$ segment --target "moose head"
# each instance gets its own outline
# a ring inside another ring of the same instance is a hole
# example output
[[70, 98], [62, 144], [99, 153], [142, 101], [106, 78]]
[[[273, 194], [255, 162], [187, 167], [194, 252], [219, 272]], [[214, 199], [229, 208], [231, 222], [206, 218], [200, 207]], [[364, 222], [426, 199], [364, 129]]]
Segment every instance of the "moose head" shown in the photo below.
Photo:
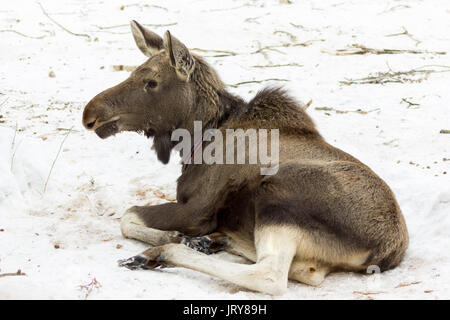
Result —
[[[190, 53], [186, 46], [167, 31], [163, 38], [132, 20], [131, 27], [133, 36], [138, 47], [149, 59], [130, 74], [128, 79], [117, 85], [100, 93], [91, 100], [84, 109], [82, 122], [87, 129], [94, 131], [99, 137], [104, 139], [122, 131], [133, 131], [143, 133], [148, 137], [154, 137], [154, 146], [159, 160], [164, 163], [168, 163], [173, 145], [170, 139], [172, 132], [178, 128], [185, 128], [192, 131], [193, 120], [208, 122], [218, 110], [211, 110], [211, 103], [205, 103], [201, 100], [217, 100], [217, 92], [223, 90], [224, 86], [212, 68], [207, 65], [202, 59]], [[206, 89], [210, 94], [204, 94]]]

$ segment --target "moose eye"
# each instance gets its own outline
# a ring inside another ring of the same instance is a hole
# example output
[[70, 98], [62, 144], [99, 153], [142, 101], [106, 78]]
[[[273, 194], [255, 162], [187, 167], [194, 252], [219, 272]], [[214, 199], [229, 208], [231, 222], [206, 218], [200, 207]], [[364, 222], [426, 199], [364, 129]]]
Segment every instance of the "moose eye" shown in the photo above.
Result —
[[152, 89], [157, 87], [158, 83], [156, 81], [152, 80], [151, 80], [147, 83], [147, 87], [149, 88], [153, 88]]

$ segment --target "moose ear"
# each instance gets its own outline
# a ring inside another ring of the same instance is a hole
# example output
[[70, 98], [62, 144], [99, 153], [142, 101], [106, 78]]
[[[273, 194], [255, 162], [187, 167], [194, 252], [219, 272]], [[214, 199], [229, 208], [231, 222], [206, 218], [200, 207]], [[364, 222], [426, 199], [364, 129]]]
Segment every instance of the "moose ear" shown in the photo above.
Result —
[[132, 33], [136, 43], [138, 47], [144, 55], [150, 57], [159, 51], [163, 49], [164, 45], [163, 44], [163, 40], [160, 36], [144, 27], [134, 20], [132, 20], [130, 24]]
[[193, 57], [183, 43], [182, 43], [168, 32], [170, 31], [166, 31], [164, 38], [164, 46], [167, 53], [170, 59], [170, 63], [176, 70], [179, 77], [185, 81], [189, 81], [191, 75], [194, 70], [195, 66], [195, 61]]

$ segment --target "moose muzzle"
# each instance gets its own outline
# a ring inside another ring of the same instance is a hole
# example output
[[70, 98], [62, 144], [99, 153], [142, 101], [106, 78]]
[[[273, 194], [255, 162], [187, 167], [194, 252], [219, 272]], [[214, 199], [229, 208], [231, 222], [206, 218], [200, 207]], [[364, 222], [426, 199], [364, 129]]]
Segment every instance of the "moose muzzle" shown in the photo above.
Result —
[[113, 116], [110, 111], [111, 109], [103, 98], [101, 94], [92, 99], [86, 106], [83, 112], [82, 122], [85, 128], [89, 130], [95, 131], [97, 135], [101, 138], [106, 138], [118, 132], [117, 120], [121, 119], [119, 115]]

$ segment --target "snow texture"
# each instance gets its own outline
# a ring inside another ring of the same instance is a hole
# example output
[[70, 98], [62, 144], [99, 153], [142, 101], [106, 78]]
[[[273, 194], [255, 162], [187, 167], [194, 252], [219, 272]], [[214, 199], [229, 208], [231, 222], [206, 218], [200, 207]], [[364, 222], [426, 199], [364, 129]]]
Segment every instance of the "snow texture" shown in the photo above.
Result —
[[[117, 65], [135, 66], [145, 62], [130, 33], [129, 22], [135, 19], [162, 35], [167, 29], [190, 48], [202, 55], [214, 66], [227, 84], [270, 79], [281, 79], [230, 87], [231, 91], [249, 99], [266, 85], [283, 85], [299, 100], [312, 103], [308, 110], [326, 140], [365, 162], [391, 186], [404, 213], [410, 235], [410, 245], [404, 260], [397, 269], [371, 276], [351, 273], [332, 273], [319, 288], [289, 281], [287, 294], [274, 299], [450, 299], [450, 134], [440, 133], [450, 129], [450, 72], [450, 25], [450, 1], [387, 0], [279, 1], [173, 1], [118, 1], [44, 0], [40, 2], [15, 0], [2, 2], [0, 16], [0, 274], [22, 270], [27, 276], [0, 277], [0, 299], [28, 298], [103, 299], [273, 299], [267, 295], [247, 291], [221, 280], [190, 270], [178, 268], [149, 271], [132, 271], [117, 267], [117, 261], [145, 250], [146, 244], [122, 238], [119, 227], [120, 216], [131, 205], [157, 204], [174, 198], [176, 182], [181, 170], [179, 157], [172, 153], [172, 161], [165, 166], [158, 162], [149, 140], [137, 134], [126, 132], [104, 141], [82, 128], [81, 119], [83, 107], [95, 95], [127, 78], [129, 70], [117, 71]], [[399, 83], [344, 85], [341, 81], [366, 77], [377, 72], [406, 71], [423, 67], [441, 72], [403, 76]], [[430, 51], [422, 54], [403, 53], [399, 54], [334, 55], [334, 51], [347, 48], [357, 43], [369, 48]], [[58, 156], [58, 150], [72, 126]], [[431, 53], [444, 50], [447, 54]]]

